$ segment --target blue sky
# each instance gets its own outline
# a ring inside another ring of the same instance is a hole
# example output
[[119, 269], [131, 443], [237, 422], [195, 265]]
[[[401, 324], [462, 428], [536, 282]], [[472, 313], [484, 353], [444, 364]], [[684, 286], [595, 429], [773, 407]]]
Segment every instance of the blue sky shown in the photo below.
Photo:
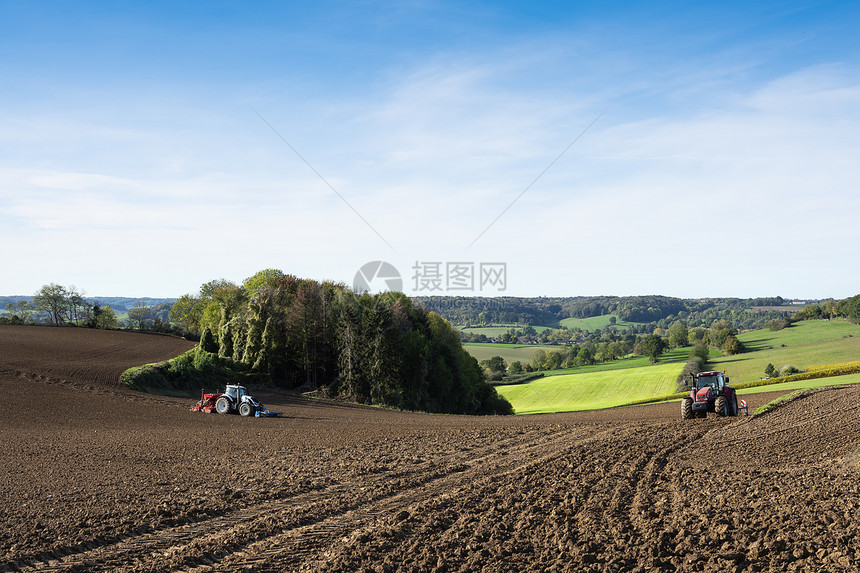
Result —
[[[387, 260], [399, 270], [409, 294], [549, 296], [662, 294], [685, 297], [722, 296], [848, 297], [860, 292], [857, 213], [860, 206], [860, 56], [856, 34], [860, 6], [850, 2], [689, 3], [685, 2], [388, 2], [37, 3], [0, 1], [0, 294], [31, 294], [48, 281], [77, 286], [93, 296], [178, 296], [220, 277], [238, 282], [264, 267], [349, 284], [366, 261]], [[415, 264], [506, 263], [506, 290], [475, 284], [475, 292], [415, 290]]]

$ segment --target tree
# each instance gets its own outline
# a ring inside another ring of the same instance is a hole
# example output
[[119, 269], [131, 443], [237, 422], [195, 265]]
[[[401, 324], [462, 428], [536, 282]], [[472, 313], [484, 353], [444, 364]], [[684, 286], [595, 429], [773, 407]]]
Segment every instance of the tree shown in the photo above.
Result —
[[538, 371], [545, 370], [546, 355], [546, 351], [538, 348], [533, 354], [530, 364], [533, 370], [534, 371]]
[[88, 321], [91, 317], [91, 306], [85, 300], [82, 292], [77, 291], [75, 286], [71, 285], [66, 291], [65, 301], [68, 308], [67, 314], [69, 321], [78, 324], [82, 321]]
[[683, 347], [689, 345], [689, 334], [687, 326], [683, 323], [679, 322], [675, 322], [669, 329], [669, 345], [674, 348]]
[[736, 333], [738, 332], [731, 327], [731, 323], [726, 320], [721, 320], [713, 322], [709, 332], [709, 340], [712, 346], [719, 349], [724, 346], [726, 338], [730, 335], [738, 334]]
[[29, 301], [24, 300], [17, 302], [16, 309], [16, 313], [25, 323], [30, 321], [32, 313], [37, 309], [28, 302]]
[[643, 353], [649, 357], [649, 362], [652, 364], [656, 363], [659, 356], [663, 354], [667, 347], [666, 342], [659, 336], [652, 334], [645, 338], [643, 345]]
[[247, 278], [243, 281], [242, 288], [249, 298], [254, 296], [261, 290], [265, 288], [276, 288], [280, 280], [288, 276], [278, 269], [264, 269]]
[[691, 348], [689, 356], [691, 357], [698, 357], [700, 361], [704, 366], [708, 361], [710, 352], [708, 346], [703, 342], [699, 342]]
[[194, 295], [189, 294], [185, 294], [176, 301], [171, 308], [169, 314], [170, 321], [180, 327], [184, 332], [196, 335], [200, 333], [199, 326], [203, 311], [203, 304], [200, 298]]
[[738, 338], [734, 335], [728, 335], [725, 340], [722, 347], [723, 351], [730, 355], [735, 355], [744, 352], [744, 347]]
[[135, 302], [133, 306], [128, 312], [128, 316], [132, 326], [137, 328], [139, 330], [145, 330], [150, 323], [152, 314], [151, 309], [146, 303], [146, 299], [140, 299]]
[[764, 371], [765, 375], [769, 378], [773, 378], [776, 377], [777, 373], [776, 369], [772, 363], [768, 363]]
[[518, 375], [523, 373], [523, 366], [521, 361], [513, 361], [508, 367], [508, 373], [512, 375]]
[[207, 326], [202, 335], [199, 343], [199, 347], [203, 350], [207, 352], [213, 353], [217, 353], [219, 349], [218, 345], [215, 341], [214, 337], [211, 330]]
[[575, 359], [575, 366], [585, 366], [594, 364], [594, 353], [593, 349], [589, 346], [584, 346], [580, 348]]
[[116, 314], [108, 304], [101, 308], [97, 303], [93, 308], [91, 323], [94, 328], [103, 329], [115, 329], [117, 326]]
[[67, 292], [65, 288], [55, 283], [50, 283], [41, 287], [34, 298], [35, 304], [37, 309], [44, 312], [48, 315], [48, 321], [52, 324], [58, 326], [65, 322], [67, 309], [66, 302], [66, 296]]
[[488, 379], [497, 381], [502, 379], [507, 369], [507, 364], [503, 357], [499, 356], [494, 356], [489, 359], [480, 362], [479, 365], [486, 369], [486, 375]]

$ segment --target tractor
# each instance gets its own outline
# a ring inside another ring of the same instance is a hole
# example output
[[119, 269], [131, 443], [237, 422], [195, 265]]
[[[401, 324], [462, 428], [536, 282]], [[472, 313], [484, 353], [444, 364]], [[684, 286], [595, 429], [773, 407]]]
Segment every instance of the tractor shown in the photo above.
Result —
[[682, 399], [681, 406], [682, 419], [705, 418], [708, 412], [713, 412], [718, 417], [739, 416], [739, 409], [746, 409], [746, 403], [742, 400], [740, 407], [735, 389], [728, 385], [729, 378], [724, 371], [708, 371], [692, 375], [686, 381], [691, 387], [689, 396]]
[[253, 416], [258, 417], [267, 417], [280, 416], [281, 413], [268, 410], [263, 404], [247, 393], [245, 387], [238, 385], [228, 385], [223, 393], [202, 393], [201, 400], [190, 409], [194, 411], [201, 411], [207, 413], [216, 412], [220, 414], [238, 414], [245, 417]]

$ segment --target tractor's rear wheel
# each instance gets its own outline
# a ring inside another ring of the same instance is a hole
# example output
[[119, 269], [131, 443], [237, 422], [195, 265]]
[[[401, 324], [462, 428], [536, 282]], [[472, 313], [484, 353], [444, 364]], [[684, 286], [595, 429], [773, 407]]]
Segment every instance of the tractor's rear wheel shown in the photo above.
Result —
[[738, 404], [737, 396], [735, 395], [733, 396], [732, 409], [732, 413], [731, 415], [736, 417], [739, 415]]
[[239, 414], [244, 417], [251, 416], [254, 412], [254, 408], [247, 402], [243, 402], [239, 407]]
[[693, 403], [691, 398], [687, 397], [682, 400], [681, 405], [681, 411], [682, 419], [693, 419], [692, 403]]
[[230, 413], [231, 409], [231, 404], [229, 399], [222, 396], [216, 401], [215, 408], [216, 412], [220, 414], [226, 414]]
[[723, 417], [727, 415], [727, 401], [724, 396], [720, 396], [716, 398], [714, 408], [715, 406], [715, 412], [718, 417]]

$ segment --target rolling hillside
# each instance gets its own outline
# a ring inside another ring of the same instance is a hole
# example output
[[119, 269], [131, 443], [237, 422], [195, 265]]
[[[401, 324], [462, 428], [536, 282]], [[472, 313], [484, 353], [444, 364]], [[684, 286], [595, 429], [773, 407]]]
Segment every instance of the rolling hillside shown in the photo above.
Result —
[[724, 356], [711, 359], [706, 367], [716, 370], [726, 370], [734, 383], [753, 381], [764, 377], [765, 368], [769, 363], [778, 369], [785, 365], [791, 365], [803, 369], [818, 365], [840, 363], [860, 359], [860, 326], [841, 320], [832, 321], [805, 321], [796, 323], [782, 331], [772, 332], [766, 329], [756, 330], [737, 336], [747, 348], [747, 352], [733, 356]]
[[536, 380], [527, 384], [497, 387], [497, 391], [512, 403], [517, 414], [528, 414], [585, 410], [607, 408], [654, 396], [667, 395], [675, 390], [675, 380], [683, 365], [679, 363], [665, 363], [651, 366], [577, 374], [556, 375]]

